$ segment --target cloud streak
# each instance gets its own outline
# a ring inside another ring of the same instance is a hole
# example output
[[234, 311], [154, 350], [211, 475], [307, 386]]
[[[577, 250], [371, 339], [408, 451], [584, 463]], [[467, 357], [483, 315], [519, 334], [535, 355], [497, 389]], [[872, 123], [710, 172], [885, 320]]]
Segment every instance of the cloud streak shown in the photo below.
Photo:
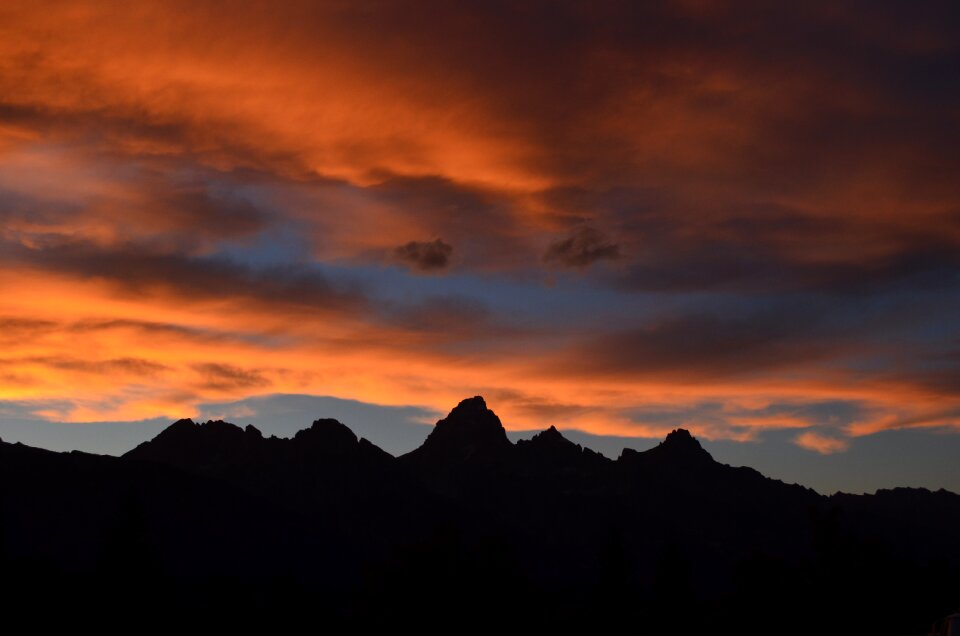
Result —
[[610, 242], [600, 231], [590, 227], [582, 227], [573, 232], [570, 236], [550, 244], [543, 258], [544, 262], [550, 264], [558, 264], [565, 267], [584, 268], [602, 260], [616, 261], [621, 258], [620, 246]]

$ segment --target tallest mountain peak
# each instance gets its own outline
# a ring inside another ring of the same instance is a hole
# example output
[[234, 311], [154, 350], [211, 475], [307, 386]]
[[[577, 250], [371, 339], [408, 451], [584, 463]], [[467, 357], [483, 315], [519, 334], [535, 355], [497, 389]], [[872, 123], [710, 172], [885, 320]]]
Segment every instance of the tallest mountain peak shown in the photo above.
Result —
[[493, 456], [505, 452], [512, 447], [500, 420], [494, 412], [488, 408], [482, 396], [476, 396], [462, 401], [444, 418], [438, 421], [422, 446], [409, 455], [415, 457], [433, 457], [438, 459], [451, 460]]
[[478, 395], [473, 397], [464, 399], [453, 409], [448, 417], [458, 413], [481, 413], [489, 410], [483, 397]]

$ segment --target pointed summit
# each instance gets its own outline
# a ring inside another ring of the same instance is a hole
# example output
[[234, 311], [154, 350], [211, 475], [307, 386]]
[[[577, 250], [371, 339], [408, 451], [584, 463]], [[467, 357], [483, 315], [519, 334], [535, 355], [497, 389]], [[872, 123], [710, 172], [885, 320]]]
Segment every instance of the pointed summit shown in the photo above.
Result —
[[509, 451], [512, 446], [499, 419], [493, 411], [488, 408], [483, 398], [478, 396], [461, 401], [445, 418], [438, 421], [422, 446], [407, 456], [415, 459], [428, 458], [445, 461], [458, 461], [489, 458], [498, 456]]
[[639, 452], [628, 448], [624, 449], [618, 461], [630, 463], [639, 462], [646, 464], [668, 464], [676, 467], [713, 464], [715, 463], [711, 455], [704, 449], [696, 438], [687, 429], [679, 428], [669, 433], [664, 440], [655, 447], [643, 452]]
[[[453, 409], [445, 420], [453, 418], [460, 418], [472, 416], [481, 416], [494, 413], [488, 408], [484, 399], [482, 396], [475, 396], [463, 400]], [[497, 421], [499, 425], [499, 419]]]
[[517, 445], [528, 446], [532, 448], [567, 449], [580, 451], [580, 446], [569, 440], [554, 426], [550, 426], [549, 428], [538, 433], [528, 440], [520, 440]]
[[518, 454], [539, 471], [561, 467], [571, 467], [579, 464], [583, 450], [581, 446], [569, 440], [554, 426], [550, 426], [547, 430], [541, 431], [528, 440], [519, 440], [516, 446]]
[[697, 439], [687, 430], [682, 428], [678, 428], [669, 433], [664, 440], [659, 446], [670, 449], [675, 452], [696, 452], [700, 451], [705, 452]]
[[533, 436], [533, 439], [538, 439], [545, 443], [556, 444], [574, 444], [562, 435], [564, 434], [557, 430], [557, 426], [551, 426], [547, 430], [540, 432]]
[[555, 479], [558, 474], [567, 474], [578, 478], [602, 469], [609, 461], [601, 455], [568, 439], [554, 425], [549, 428], [535, 435], [530, 440], [519, 440], [516, 445], [518, 456], [537, 472]]

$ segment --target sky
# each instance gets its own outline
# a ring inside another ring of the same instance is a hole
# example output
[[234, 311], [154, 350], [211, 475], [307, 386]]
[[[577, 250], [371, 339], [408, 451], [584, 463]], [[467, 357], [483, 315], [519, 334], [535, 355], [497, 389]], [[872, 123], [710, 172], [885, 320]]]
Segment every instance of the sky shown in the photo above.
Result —
[[677, 426], [692, 430], [719, 458], [824, 490], [866, 491], [901, 484], [960, 490], [960, 316], [960, 7], [955, 2], [815, 1], [786, 6], [764, 2], [296, 2], [9, 2], [0, 4], [0, 437], [51, 448], [120, 454], [177, 418], [222, 417], [285, 435], [319, 417], [335, 416], [393, 453], [411, 449], [459, 399], [482, 394], [515, 437], [552, 425], [614, 457], [622, 447], [648, 447]]

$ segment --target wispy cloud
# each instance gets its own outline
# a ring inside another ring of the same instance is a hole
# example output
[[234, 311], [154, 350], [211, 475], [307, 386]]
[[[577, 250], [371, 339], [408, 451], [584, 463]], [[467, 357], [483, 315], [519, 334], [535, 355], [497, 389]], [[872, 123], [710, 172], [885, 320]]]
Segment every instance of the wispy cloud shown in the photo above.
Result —
[[845, 451], [849, 448], [849, 441], [841, 438], [828, 436], [812, 431], [805, 431], [794, 438], [794, 443], [803, 448], [825, 455], [837, 453]]

